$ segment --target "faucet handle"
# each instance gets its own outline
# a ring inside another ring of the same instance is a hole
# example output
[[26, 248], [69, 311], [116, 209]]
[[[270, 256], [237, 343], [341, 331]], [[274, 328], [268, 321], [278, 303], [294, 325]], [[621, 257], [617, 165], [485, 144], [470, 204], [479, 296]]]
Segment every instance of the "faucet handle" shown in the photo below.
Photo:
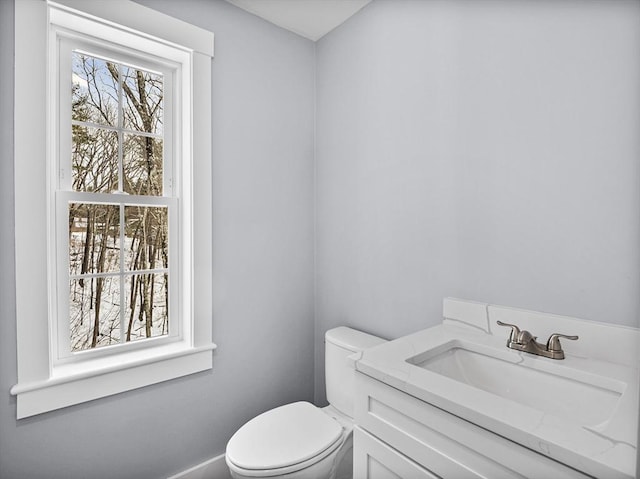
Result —
[[513, 324], [505, 323], [499, 320], [497, 320], [497, 324], [501, 326], [510, 327], [511, 327], [511, 331], [510, 336], [508, 341], [511, 342], [518, 342], [519, 337], [521, 333], [521, 332], [518, 326]]
[[546, 347], [547, 351], [551, 351], [560, 352], [562, 351], [562, 347], [558, 338], [562, 338], [572, 340], [576, 340], [580, 338], [576, 335], [567, 335], [556, 333], [550, 335], [549, 339], [548, 339]]

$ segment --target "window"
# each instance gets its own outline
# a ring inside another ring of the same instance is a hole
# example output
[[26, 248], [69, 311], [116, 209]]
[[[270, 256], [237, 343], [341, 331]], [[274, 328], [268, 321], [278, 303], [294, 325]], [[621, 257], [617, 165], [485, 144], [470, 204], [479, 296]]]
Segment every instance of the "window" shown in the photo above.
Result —
[[56, 191], [56, 249], [58, 277], [57, 359], [73, 360], [79, 352], [151, 339], [178, 337], [180, 323], [170, 320], [178, 317], [179, 287], [180, 280], [176, 265], [178, 254], [178, 190], [174, 188], [173, 171], [179, 172], [180, 166], [172, 147], [173, 127], [180, 124], [173, 115], [173, 77], [178, 74], [180, 65], [163, 64], [132, 52], [123, 53], [101, 42], [67, 37], [64, 31], [56, 31], [58, 47], [58, 121], [60, 142]]
[[211, 368], [211, 266], [210, 63], [213, 52], [212, 34], [126, 0], [117, 3], [90, 2], [79, 11], [66, 5], [80, 5], [70, 0], [55, 3], [42, 0], [16, 3], [16, 104], [15, 123], [17, 312], [18, 328], [18, 384], [11, 389], [17, 397], [17, 417], [24, 417]]

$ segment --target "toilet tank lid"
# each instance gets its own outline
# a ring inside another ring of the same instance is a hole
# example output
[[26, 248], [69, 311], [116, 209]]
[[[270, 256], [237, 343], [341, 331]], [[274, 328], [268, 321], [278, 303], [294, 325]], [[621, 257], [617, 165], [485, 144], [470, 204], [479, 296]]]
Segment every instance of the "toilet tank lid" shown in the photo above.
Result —
[[239, 429], [228, 442], [226, 451], [227, 459], [240, 468], [258, 470], [282, 468], [308, 460], [320, 454], [341, 438], [343, 430], [337, 421], [309, 402], [297, 402], [270, 410], [252, 419]]
[[343, 348], [355, 352], [359, 352], [386, 342], [386, 340], [345, 326], [340, 326], [326, 331], [325, 336], [326, 341]]

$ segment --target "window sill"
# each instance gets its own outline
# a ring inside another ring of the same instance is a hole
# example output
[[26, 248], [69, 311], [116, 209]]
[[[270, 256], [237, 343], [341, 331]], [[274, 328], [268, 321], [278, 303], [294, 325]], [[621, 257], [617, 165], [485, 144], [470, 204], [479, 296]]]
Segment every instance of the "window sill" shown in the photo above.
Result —
[[17, 412], [17, 419], [31, 416], [107, 396], [207, 370], [212, 368], [212, 352], [217, 346], [213, 343], [197, 347], [185, 347], [183, 343], [174, 343], [152, 350], [137, 351], [126, 355], [120, 355], [92, 360], [89, 368], [87, 364], [72, 364], [55, 367], [50, 379], [16, 384], [11, 389], [11, 394], [19, 397]]

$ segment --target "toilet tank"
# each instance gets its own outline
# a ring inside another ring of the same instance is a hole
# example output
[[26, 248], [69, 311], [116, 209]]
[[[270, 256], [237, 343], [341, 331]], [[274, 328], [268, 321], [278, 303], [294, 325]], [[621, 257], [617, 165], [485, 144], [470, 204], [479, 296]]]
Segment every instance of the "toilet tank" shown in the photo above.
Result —
[[349, 417], [353, 418], [354, 408], [355, 382], [355, 371], [352, 361], [346, 359], [353, 354], [386, 342], [384, 339], [346, 327], [338, 327], [325, 332], [325, 375], [326, 393], [328, 402], [339, 411]]

